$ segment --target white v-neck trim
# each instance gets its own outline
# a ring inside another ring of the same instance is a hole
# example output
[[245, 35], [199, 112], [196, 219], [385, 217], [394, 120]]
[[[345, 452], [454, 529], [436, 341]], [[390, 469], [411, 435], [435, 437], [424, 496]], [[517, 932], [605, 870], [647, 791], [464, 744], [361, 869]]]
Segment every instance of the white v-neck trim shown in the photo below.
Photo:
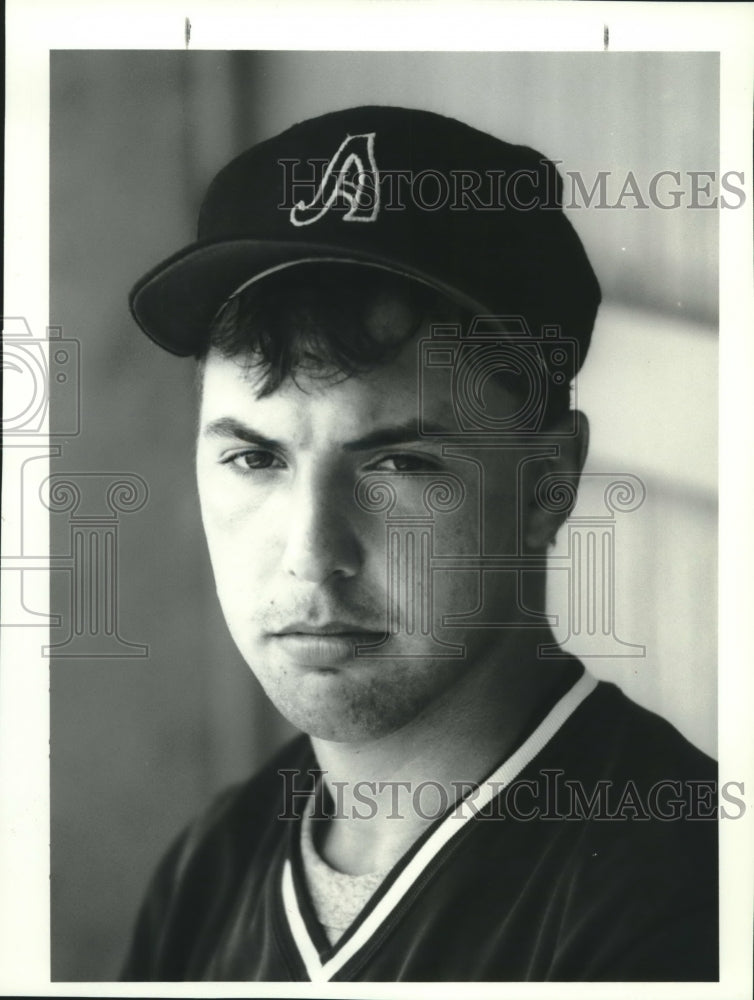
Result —
[[285, 861], [282, 878], [282, 899], [290, 931], [310, 980], [314, 982], [328, 982], [359, 951], [365, 946], [438, 853], [469, 821], [486, 807], [539, 753], [581, 703], [597, 686], [597, 679], [586, 671], [569, 691], [558, 701], [545, 718], [516, 751], [491, 775], [457, 805], [445, 818], [410, 859], [364, 920], [326, 962], [321, 962], [318, 950], [312, 941], [300, 911], [294, 886], [291, 862]]

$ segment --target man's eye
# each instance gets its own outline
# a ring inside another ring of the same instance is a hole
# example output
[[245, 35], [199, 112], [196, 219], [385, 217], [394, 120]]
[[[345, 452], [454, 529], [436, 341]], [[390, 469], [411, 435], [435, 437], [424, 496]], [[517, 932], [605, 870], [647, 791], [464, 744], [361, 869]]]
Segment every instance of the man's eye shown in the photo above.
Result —
[[268, 451], [267, 450], [246, 450], [230, 456], [224, 460], [224, 464], [229, 464], [242, 471], [249, 471], [266, 470], [275, 467], [281, 467], [282, 463], [274, 453]]
[[396, 454], [387, 456], [375, 463], [375, 470], [402, 473], [424, 472], [437, 470], [438, 466], [436, 462], [429, 457], [411, 454]]

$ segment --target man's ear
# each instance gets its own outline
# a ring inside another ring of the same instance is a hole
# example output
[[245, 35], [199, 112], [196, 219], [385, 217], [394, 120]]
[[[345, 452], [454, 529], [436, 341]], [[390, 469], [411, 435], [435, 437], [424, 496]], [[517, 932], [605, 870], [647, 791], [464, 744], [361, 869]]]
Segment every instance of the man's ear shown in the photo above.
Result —
[[541, 551], [554, 541], [560, 527], [571, 512], [576, 502], [579, 479], [588, 453], [589, 437], [589, 425], [586, 415], [579, 411], [568, 411], [543, 437], [554, 446], [555, 454], [537, 460], [529, 464], [524, 487], [526, 492], [523, 529], [526, 551]]

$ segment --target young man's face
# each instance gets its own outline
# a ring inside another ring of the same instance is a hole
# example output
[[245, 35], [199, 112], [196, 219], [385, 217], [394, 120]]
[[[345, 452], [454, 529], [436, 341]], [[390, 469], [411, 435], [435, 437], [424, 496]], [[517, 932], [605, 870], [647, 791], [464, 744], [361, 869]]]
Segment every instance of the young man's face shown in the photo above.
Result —
[[[258, 376], [240, 360], [209, 353], [204, 373], [197, 454], [198, 485], [205, 528], [221, 606], [237, 646], [278, 710], [299, 728], [324, 740], [355, 741], [379, 737], [403, 727], [456, 683], [462, 682], [494, 655], [510, 630], [442, 625], [444, 617], [493, 610], [496, 622], [514, 622], [519, 615], [515, 572], [484, 574], [469, 568], [428, 570], [428, 558], [516, 553], [521, 531], [517, 490], [520, 451], [500, 448], [493, 461], [479, 449], [462, 457], [443, 455], [443, 437], [418, 437], [418, 340], [430, 332], [426, 326], [392, 362], [365, 375], [336, 380], [297, 375], [267, 397], [258, 398]], [[436, 381], [423, 395], [424, 421], [452, 431], [457, 426], [448, 392]], [[503, 389], [488, 387], [487, 400], [505, 410], [514, 404]], [[434, 505], [425, 503], [431, 482], [439, 483]], [[442, 511], [442, 489], [452, 493], [448, 511]], [[395, 494], [389, 511], [379, 501]]]

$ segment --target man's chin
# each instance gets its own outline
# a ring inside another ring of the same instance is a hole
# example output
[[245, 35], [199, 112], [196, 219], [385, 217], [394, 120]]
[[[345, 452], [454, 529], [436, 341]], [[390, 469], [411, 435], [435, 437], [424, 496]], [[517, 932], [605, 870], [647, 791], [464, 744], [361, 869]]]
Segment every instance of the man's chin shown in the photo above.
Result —
[[[466, 660], [415, 655], [414, 651], [394, 657], [349, 655], [312, 664], [307, 657], [302, 663], [297, 644], [267, 644], [256, 658], [252, 654], [246, 658], [269, 698], [281, 714], [296, 727], [317, 739], [340, 743], [373, 741], [401, 730], [420, 717], [469, 672]], [[316, 647], [316, 658], [328, 647]]]
[[266, 686], [267, 695], [280, 713], [293, 725], [315, 739], [335, 743], [362, 743], [377, 740], [401, 729], [421, 712], [423, 705], [410, 700], [397, 700], [393, 691], [381, 691], [373, 684], [357, 685], [347, 669], [331, 668], [306, 672], [294, 689], [283, 691], [273, 685]]

